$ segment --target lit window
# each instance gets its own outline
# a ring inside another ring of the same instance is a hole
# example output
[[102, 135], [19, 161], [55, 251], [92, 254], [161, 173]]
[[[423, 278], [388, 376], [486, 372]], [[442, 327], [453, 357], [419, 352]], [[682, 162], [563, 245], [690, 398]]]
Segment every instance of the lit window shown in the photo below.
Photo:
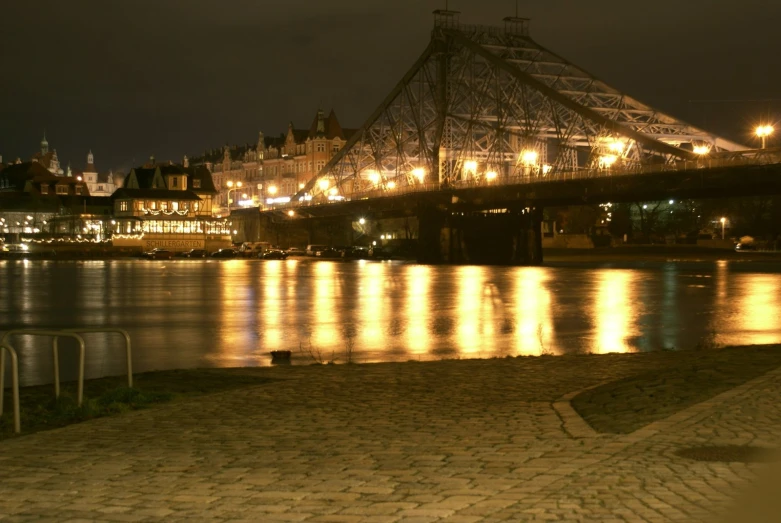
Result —
[[122, 211], [127, 211], [128, 209], [128, 202], [126, 201], [120, 201], [119, 206], [119, 210]]
[[317, 143], [317, 152], [325, 152], [325, 143]]
[[67, 195], [68, 193], [68, 187], [65, 185], [57, 185], [56, 188], [56, 194], [62, 194]]
[[82, 187], [80, 185], [76, 185], [78, 186], [75, 186], [75, 194], [77, 195], [81, 195], [82, 191]]
[[177, 188], [178, 186], [178, 178], [176, 177], [172, 177], [172, 188]]
[[104, 189], [103, 185], [98, 185], [97, 190], [99, 191], [103, 191]]
[[201, 180], [197, 179], [195, 180], [193, 180], [193, 188], [197, 189], [200, 188], [201, 188]]
[[41, 194], [48, 194], [48, 184], [42, 184], [41, 187]]

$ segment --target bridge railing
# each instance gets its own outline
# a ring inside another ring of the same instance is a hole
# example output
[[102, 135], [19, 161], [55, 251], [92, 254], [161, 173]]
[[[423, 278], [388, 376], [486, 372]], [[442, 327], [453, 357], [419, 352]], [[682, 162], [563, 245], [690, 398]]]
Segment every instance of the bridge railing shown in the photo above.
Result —
[[[572, 170], [554, 170], [545, 174], [538, 168], [522, 168], [522, 172], [508, 176], [488, 180], [484, 178], [470, 178], [452, 181], [447, 184], [438, 182], [398, 185], [392, 189], [375, 187], [367, 190], [357, 191], [347, 195], [346, 199], [351, 200], [376, 198], [417, 193], [431, 192], [452, 189], [461, 189], [510, 185], [532, 184], [635, 175], [654, 174], [673, 172], [701, 171], [732, 167], [781, 164], [781, 151], [770, 150], [766, 152], [759, 151], [749, 156], [737, 153], [733, 156], [718, 158], [702, 158], [695, 160], [683, 160], [668, 164], [638, 165], [627, 168], [584, 169]], [[329, 203], [316, 196], [310, 200], [291, 202], [290, 206], [298, 207], [323, 205]]]

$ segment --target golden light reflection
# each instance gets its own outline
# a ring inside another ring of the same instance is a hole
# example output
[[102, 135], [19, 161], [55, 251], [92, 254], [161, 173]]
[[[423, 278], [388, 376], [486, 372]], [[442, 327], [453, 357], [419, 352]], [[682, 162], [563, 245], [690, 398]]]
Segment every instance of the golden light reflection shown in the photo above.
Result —
[[455, 341], [461, 354], [467, 356], [477, 356], [485, 347], [487, 341], [481, 331], [481, 326], [493, 322], [493, 309], [488, 313], [488, 317], [483, 317], [484, 311], [480, 309], [484, 298], [483, 291], [486, 268], [481, 266], [466, 266], [455, 269], [454, 274], [457, 291], [456, 301], [457, 305], [455, 321], [456, 329]]
[[383, 349], [385, 340], [385, 328], [387, 312], [384, 307], [385, 297], [385, 282], [388, 265], [381, 263], [370, 263], [362, 262], [359, 267], [359, 281], [358, 290], [359, 294], [358, 305], [358, 316], [360, 327], [358, 334], [358, 347]]
[[773, 344], [781, 342], [781, 325], [779, 321], [781, 317], [781, 276], [770, 274], [752, 274], [740, 276], [737, 287], [740, 293], [737, 299], [737, 327], [739, 331], [739, 341], [735, 339], [735, 343], [746, 344]]
[[531, 267], [517, 270], [515, 278], [515, 341], [514, 345], [518, 353], [525, 355], [539, 355], [547, 352], [558, 353], [554, 340], [551, 306], [551, 294], [547, 287], [547, 282], [550, 277], [550, 270], [543, 268]]
[[251, 282], [249, 278], [250, 265], [241, 260], [225, 260], [219, 264], [220, 299], [223, 304], [223, 315], [220, 335], [221, 359], [231, 361], [247, 359], [248, 351], [253, 350], [255, 346], [254, 331], [245, 328], [250, 322], [251, 308]]
[[262, 263], [262, 291], [258, 322], [261, 326], [262, 344], [264, 351], [269, 351], [282, 349], [283, 339], [281, 306], [282, 306], [280, 287], [283, 262], [276, 260], [270, 260]]
[[405, 304], [405, 314], [407, 318], [406, 343], [410, 354], [421, 355], [426, 354], [431, 348], [431, 333], [429, 329], [431, 314], [429, 293], [431, 278], [431, 268], [427, 266], [406, 266], [405, 270], [407, 277]]
[[337, 329], [337, 323], [335, 302], [336, 297], [335, 262], [316, 262], [314, 273], [314, 299], [312, 303], [313, 307], [311, 312], [313, 328], [311, 335], [312, 346], [318, 350], [330, 350], [337, 345], [339, 338], [339, 333]]
[[596, 328], [596, 346], [591, 348], [592, 353], [631, 352], [635, 350], [628, 342], [629, 338], [634, 335], [637, 327], [633, 322], [636, 317], [635, 285], [636, 272], [619, 270], [603, 270], [596, 273], [596, 289], [593, 314]]

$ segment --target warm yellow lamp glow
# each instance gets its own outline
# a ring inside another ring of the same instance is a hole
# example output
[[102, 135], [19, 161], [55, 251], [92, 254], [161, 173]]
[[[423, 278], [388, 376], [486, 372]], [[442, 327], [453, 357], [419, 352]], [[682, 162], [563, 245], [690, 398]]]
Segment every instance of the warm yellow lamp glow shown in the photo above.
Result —
[[693, 148], [693, 152], [698, 155], [703, 156], [707, 155], [709, 154], [711, 149], [706, 145], [703, 145], [699, 146], [694, 146]]
[[322, 179], [318, 182], [318, 185], [322, 191], [326, 191], [329, 188], [330, 184], [328, 180]]
[[496, 179], [498, 175], [496, 171], [488, 171], [485, 176], [488, 181], [491, 181]]
[[476, 173], [478, 165], [476, 161], [472, 160], [469, 160], [464, 162], [464, 168], [463, 168], [465, 173], [474, 175]]
[[425, 177], [426, 171], [422, 168], [417, 168], [413, 169], [412, 174], [421, 182], [423, 182]]
[[536, 164], [539, 157], [538, 153], [536, 151], [532, 151], [523, 151], [521, 155], [521, 160], [523, 164], [528, 165], [532, 165]]
[[277, 187], [272, 185], [268, 187], [268, 193], [272, 195], [276, 194], [278, 190]]

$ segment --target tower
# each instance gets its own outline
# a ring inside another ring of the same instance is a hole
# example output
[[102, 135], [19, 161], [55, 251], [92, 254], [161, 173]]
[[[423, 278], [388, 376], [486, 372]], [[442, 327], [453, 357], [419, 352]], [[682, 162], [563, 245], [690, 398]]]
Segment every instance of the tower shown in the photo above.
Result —
[[90, 150], [87, 157], [87, 162], [88, 166], [93, 165], [94, 163], [94, 157], [92, 151]]
[[41, 148], [41, 154], [45, 156], [48, 152], [49, 145], [44, 131], [44, 133], [43, 138], [40, 144]]

